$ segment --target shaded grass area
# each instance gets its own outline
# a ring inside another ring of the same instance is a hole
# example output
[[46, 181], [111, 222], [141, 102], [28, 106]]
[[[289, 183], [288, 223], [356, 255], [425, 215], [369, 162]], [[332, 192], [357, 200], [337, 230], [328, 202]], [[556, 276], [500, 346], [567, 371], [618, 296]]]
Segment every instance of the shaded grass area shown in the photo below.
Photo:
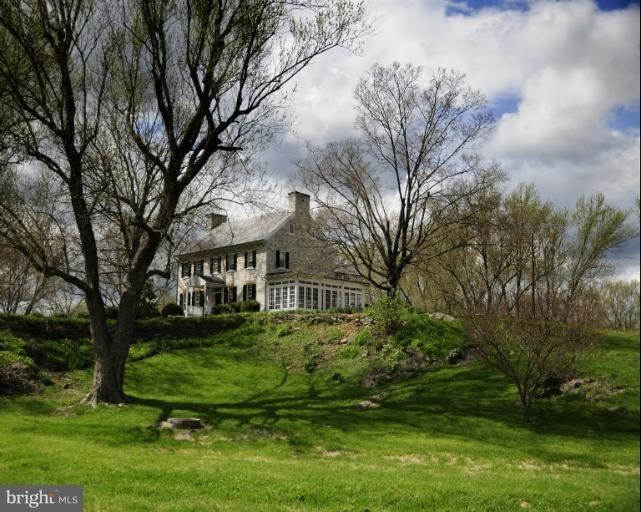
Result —
[[[634, 334], [610, 333], [604, 343], [582, 363], [581, 372], [625, 389], [596, 403], [572, 395], [538, 403], [531, 425], [522, 423], [514, 391], [504, 379], [476, 363], [436, 368], [412, 379], [368, 391], [357, 386], [366, 362], [361, 358], [345, 360], [332, 356], [331, 342], [342, 335], [339, 328], [329, 325], [287, 329], [244, 325], [226, 341], [214, 337], [210, 346], [166, 352], [128, 366], [127, 391], [135, 400], [126, 407], [73, 405], [90, 383], [87, 371], [70, 374], [73, 384], [69, 389], [50, 389], [40, 396], [0, 399], [0, 483], [72, 483], [84, 485], [87, 511], [255, 510], [433, 510], [444, 511], [541, 510], [584, 510], [631, 511], [639, 509], [639, 336]], [[188, 440], [178, 440], [155, 425], [168, 416], [198, 416], [212, 427]], [[388, 393], [379, 408], [359, 411], [356, 403], [382, 391]], [[304, 362], [313, 355], [320, 361], [317, 371], [306, 373]], [[339, 369], [344, 377], [341, 383], [331, 377]]]

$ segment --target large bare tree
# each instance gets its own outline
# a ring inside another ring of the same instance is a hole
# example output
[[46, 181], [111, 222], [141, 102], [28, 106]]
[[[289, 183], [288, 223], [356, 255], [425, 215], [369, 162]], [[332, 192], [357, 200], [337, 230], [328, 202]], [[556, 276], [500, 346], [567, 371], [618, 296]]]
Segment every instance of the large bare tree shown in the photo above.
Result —
[[[403, 272], [419, 258], [431, 258], [447, 248], [442, 244], [450, 224], [457, 221], [445, 214], [462, 198], [457, 192], [473, 193], [474, 189], [450, 187], [457, 179], [477, 173], [482, 165], [472, 154], [473, 147], [493, 123], [482, 94], [468, 88], [462, 74], [438, 70], [423, 88], [421, 82], [421, 69], [396, 63], [389, 67], [375, 65], [356, 88], [357, 116], [356, 125], [362, 138], [329, 144], [323, 149], [310, 148], [310, 154], [300, 165], [301, 179], [318, 206], [318, 235], [335, 246], [348, 263], [364, 278], [389, 296], [396, 295]], [[475, 180], [480, 188], [485, 180]]]
[[[122, 402], [125, 398], [123, 386], [126, 357], [131, 342], [138, 300], [147, 279], [165, 271], [151, 267], [160, 245], [168, 241], [174, 220], [233, 191], [236, 181], [247, 169], [246, 160], [238, 154], [269, 138], [275, 114], [287, 105], [281, 94], [312, 59], [336, 47], [351, 47], [366, 29], [363, 5], [348, 1], [260, 0], [100, 1], [90, 0], [5, 0], [0, 7], [0, 80], [6, 89], [7, 105], [17, 121], [8, 132], [9, 145], [20, 153], [24, 167], [45, 174], [53, 185], [66, 191], [55, 217], [61, 228], [54, 234], [56, 248], [64, 251], [54, 256], [46, 245], [29, 235], [30, 226], [21, 221], [21, 211], [30, 209], [29, 195], [18, 195], [10, 201], [0, 198], [0, 234], [41, 272], [63, 279], [83, 291], [89, 313], [96, 360], [92, 390], [87, 399], [94, 402]], [[114, 332], [107, 329], [102, 281], [103, 269], [114, 262], [126, 270]]]

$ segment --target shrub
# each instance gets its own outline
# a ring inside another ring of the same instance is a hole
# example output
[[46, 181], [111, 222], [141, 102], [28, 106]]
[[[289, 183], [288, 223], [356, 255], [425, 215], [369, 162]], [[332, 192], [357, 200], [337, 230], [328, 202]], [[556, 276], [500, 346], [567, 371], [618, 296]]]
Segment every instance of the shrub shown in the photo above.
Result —
[[377, 327], [383, 335], [391, 335], [398, 331], [402, 325], [402, 318], [403, 314], [407, 313], [407, 307], [400, 299], [387, 297], [378, 301], [370, 307], [369, 314], [374, 320]]
[[351, 344], [345, 346], [341, 349], [339, 353], [341, 357], [349, 359], [353, 359], [357, 357], [360, 353], [360, 347], [359, 347], [355, 345]]
[[368, 329], [361, 329], [357, 334], [354, 339], [354, 344], [359, 345], [357, 346], [362, 346], [366, 345], [371, 342], [372, 338], [372, 334], [370, 330]]
[[184, 316], [184, 311], [182, 307], [175, 303], [168, 303], [163, 307], [161, 311], [161, 315], [165, 317], [170, 316]]
[[337, 372], [334, 372], [331, 377], [332, 380], [339, 383], [339, 384], [344, 382], [344, 378], [341, 373]]
[[0, 351], [0, 367], [7, 366], [11, 365], [15, 363], [19, 363], [25, 366], [29, 366], [30, 367], [34, 366], [33, 361], [30, 357], [12, 352], [6, 351]]
[[0, 395], [11, 395], [21, 393], [28, 393], [36, 391], [37, 388], [35, 384], [36, 380], [36, 370], [31, 366], [19, 361], [14, 361], [6, 364], [0, 363]]
[[318, 359], [316, 355], [311, 356], [305, 360], [304, 365], [304, 370], [308, 373], [314, 373], [318, 367]]
[[236, 302], [232, 302], [213, 306], [211, 310], [211, 315], [216, 315], [225, 314], [236, 313], [241, 311], [242, 303]]
[[17, 354], [22, 354], [25, 346], [25, 341], [20, 338], [11, 335], [7, 333], [0, 333], [0, 351], [6, 351], [11, 352]]
[[403, 325], [394, 335], [394, 339], [403, 346], [413, 346], [432, 356], [441, 357], [446, 357], [450, 351], [458, 347], [462, 347], [464, 343], [464, 335], [462, 327], [458, 322], [454, 322], [435, 319], [423, 314], [409, 313], [403, 316]]
[[150, 342], [142, 342], [140, 343], [136, 343], [131, 345], [129, 350], [128, 359], [132, 361], [138, 361], [152, 356], [159, 352], [157, 344]]
[[277, 337], [282, 337], [290, 335], [293, 331], [292, 327], [288, 324], [281, 324], [276, 327], [275, 332], [275, 333]]
[[27, 344], [25, 348], [26, 353], [31, 357], [38, 366], [44, 368], [55, 371], [66, 371], [87, 368], [93, 364], [94, 360], [94, 356], [93, 347], [89, 339], [71, 340], [73, 339], [63, 339], [61, 340], [45, 340], [33, 341]]
[[18, 315], [0, 314], [0, 329], [4, 329], [10, 332], [14, 335], [43, 339], [62, 339], [67, 338], [71, 339], [84, 338], [90, 336], [89, 327], [89, 321], [83, 318], [71, 317], [39, 317], [31, 315]]
[[240, 311], [243, 312], [255, 312], [260, 311], [260, 303], [256, 301], [243, 301], [245, 302], [240, 302]]

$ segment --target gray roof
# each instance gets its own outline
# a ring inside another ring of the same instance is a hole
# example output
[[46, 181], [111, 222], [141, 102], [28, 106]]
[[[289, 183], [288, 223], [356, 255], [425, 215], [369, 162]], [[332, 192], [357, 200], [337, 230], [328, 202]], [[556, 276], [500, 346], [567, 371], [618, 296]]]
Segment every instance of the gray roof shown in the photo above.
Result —
[[279, 212], [266, 213], [258, 216], [236, 221], [228, 221], [215, 228], [199, 240], [194, 243], [186, 250], [184, 254], [204, 251], [262, 241], [268, 238], [286, 222], [290, 217], [292, 213], [285, 211], [277, 211]]

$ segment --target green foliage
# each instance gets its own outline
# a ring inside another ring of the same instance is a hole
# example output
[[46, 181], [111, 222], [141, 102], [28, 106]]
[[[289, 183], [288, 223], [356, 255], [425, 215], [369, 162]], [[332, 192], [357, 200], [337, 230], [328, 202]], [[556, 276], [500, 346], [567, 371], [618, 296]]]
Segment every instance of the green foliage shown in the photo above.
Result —
[[59, 340], [41, 340], [37, 342], [33, 342], [26, 346], [26, 350], [36, 363], [40, 367], [56, 371], [66, 371], [87, 368], [93, 364], [94, 360], [94, 355], [92, 343], [89, 339], [63, 339]]
[[370, 329], [365, 328], [365, 329], [360, 330], [354, 338], [353, 343], [358, 346], [363, 346], [369, 344], [373, 338], [372, 333]]
[[151, 342], [141, 342], [139, 343], [135, 343], [131, 345], [129, 350], [128, 357], [128, 361], [137, 361], [153, 356], [159, 352], [157, 343]]
[[276, 326], [275, 330], [274, 330], [276, 337], [284, 337], [290, 335], [293, 331], [291, 324], [287, 323], [283, 323], [285, 324], [280, 324]]
[[403, 315], [407, 313], [407, 306], [399, 299], [395, 297], [386, 297], [373, 304], [368, 310], [368, 314], [374, 319], [376, 328], [381, 334], [388, 335], [394, 334], [401, 328]]
[[[470, 512], [530, 510], [553, 511], [596, 510], [621, 511], [638, 510], [639, 424], [639, 335], [612, 333], [582, 367], [583, 377], [602, 379], [624, 390], [595, 403], [574, 395], [541, 401], [542, 414], [527, 426], [520, 420], [510, 384], [476, 362], [455, 366], [442, 366], [403, 382], [391, 382], [375, 390], [359, 388], [360, 375], [349, 371], [364, 360], [338, 360], [340, 368], [322, 366], [309, 375], [300, 366], [284, 368], [279, 358], [266, 353], [272, 350], [273, 330], [266, 327], [253, 347], [241, 350], [224, 344], [233, 331], [189, 342], [217, 343], [207, 348], [166, 352], [127, 366], [128, 392], [134, 399], [127, 407], [89, 407], [77, 404], [90, 386], [91, 372], [80, 371], [70, 374], [71, 389], [54, 386], [35, 396], [0, 398], [0, 431], [7, 434], [1, 449], [0, 481], [38, 481], [45, 467], [50, 480], [83, 483], [91, 492], [93, 503], [107, 502], [115, 510], [162, 510], [169, 503], [179, 503], [184, 510], [215, 510], [229, 502], [231, 510], [436, 510]], [[206, 432], [192, 434], [194, 442], [176, 439], [172, 433], [154, 427], [161, 415], [197, 417], [213, 427]], [[319, 337], [326, 326], [318, 324], [279, 341], [288, 349]], [[357, 410], [357, 403], [384, 393], [376, 409]], [[434, 492], [415, 492], [425, 487], [426, 475]], [[239, 329], [259, 329], [243, 324]], [[55, 447], [56, 462], [50, 462]], [[311, 344], [306, 355], [317, 348]]]
[[23, 353], [24, 347], [26, 343], [23, 339], [17, 337], [5, 332], [0, 332], [0, 350], [12, 352], [18, 354]]
[[161, 313], [162, 316], [184, 316], [184, 311], [182, 307], [175, 303], [168, 303], [162, 308]]
[[135, 337], [145, 340], [153, 340], [158, 338], [171, 339], [186, 337], [203, 336], [207, 336], [222, 332], [239, 326], [245, 323], [246, 319], [241, 315], [226, 315], [224, 316], [186, 317], [177, 316], [148, 318], [137, 321], [134, 331]]
[[250, 301], [246, 301], [240, 302], [239, 311], [242, 312], [256, 312], [260, 311], [260, 303], [254, 300]]
[[231, 302], [212, 306], [210, 315], [216, 315], [238, 313], [241, 309], [241, 302]]
[[415, 313], [408, 313], [404, 315], [402, 327], [399, 328], [394, 335], [394, 339], [403, 346], [410, 345], [419, 348], [425, 353], [435, 357], [445, 357], [453, 349], [457, 347], [461, 347], [464, 342], [464, 331], [460, 323], [434, 319], [426, 315]]
[[318, 368], [319, 363], [318, 356], [314, 354], [308, 357], [305, 361], [303, 366], [304, 370], [308, 373], [314, 373]]
[[33, 360], [27, 356], [18, 354], [14, 352], [6, 351], [2, 350], [4, 351], [0, 351], [0, 367], [9, 365], [13, 363], [20, 363], [24, 364], [28, 366], [34, 366]]
[[154, 317], [159, 315], [158, 306], [158, 298], [153, 287], [153, 282], [149, 280], [145, 282], [141, 295], [140, 295], [137, 308], [137, 318], [141, 319], [146, 318]]
[[349, 344], [343, 347], [342, 347], [339, 353], [341, 358], [352, 359], [358, 357], [362, 350], [360, 347], [354, 344]]
[[15, 335], [25, 337], [43, 339], [68, 339], [85, 338], [90, 335], [89, 328], [89, 323], [87, 319], [82, 318], [61, 316], [62, 317], [43, 317], [31, 315], [18, 315], [0, 314], [0, 329], [8, 331]]

